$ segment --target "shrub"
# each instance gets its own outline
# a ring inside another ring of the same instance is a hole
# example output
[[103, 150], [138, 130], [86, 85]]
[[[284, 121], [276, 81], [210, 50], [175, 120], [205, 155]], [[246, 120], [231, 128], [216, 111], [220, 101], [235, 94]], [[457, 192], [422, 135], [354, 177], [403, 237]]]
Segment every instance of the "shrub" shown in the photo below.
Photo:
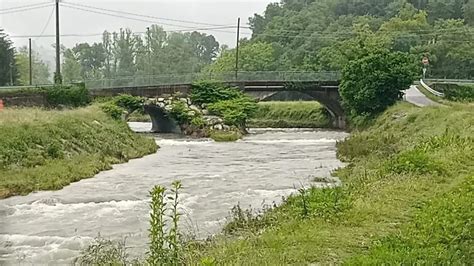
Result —
[[107, 102], [105, 103], [100, 105], [101, 110], [110, 116], [114, 119], [118, 120], [122, 118], [122, 114], [126, 111], [124, 109], [118, 106], [112, 102]]
[[401, 90], [408, 88], [413, 81], [416, 74], [416, 67], [411, 57], [405, 53], [395, 52], [397, 53], [380, 52], [382, 53], [372, 54], [351, 62], [343, 69], [340, 89], [343, 105], [352, 117], [363, 115], [364, 116], [371, 116], [376, 115], [392, 105], [403, 96]]
[[225, 124], [237, 127], [244, 130], [247, 119], [251, 118], [257, 111], [257, 103], [248, 97], [244, 96], [244, 97], [237, 98], [230, 100], [226, 100], [217, 102], [209, 105], [208, 109], [211, 113], [222, 117]]
[[188, 107], [185, 103], [179, 100], [173, 100], [171, 109], [169, 112], [170, 116], [177, 121], [179, 125], [189, 124], [197, 114], [193, 111], [195, 113], [190, 113], [191, 110]]
[[55, 107], [62, 105], [74, 107], [84, 106], [90, 103], [91, 99], [88, 91], [84, 85], [61, 86], [60, 85], [49, 88], [42, 88], [46, 96], [47, 101], [50, 106]]
[[240, 90], [226, 86], [222, 83], [209, 81], [201, 81], [192, 84], [192, 91], [190, 97], [194, 104], [209, 104], [219, 102], [217, 101], [229, 100], [242, 97], [244, 94]]
[[462, 84], [435, 84], [434, 86], [436, 90], [442, 91], [445, 95], [445, 98], [452, 101], [474, 101], [474, 85]]
[[113, 102], [118, 106], [123, 108], [128, 112], [126, 113], [130, 114], [136, 110], [141, 109], [143, 105], [145, 99], [141, 97], [134, 96], [126, 94], [120, 94], [120, 95], [113, 98]]

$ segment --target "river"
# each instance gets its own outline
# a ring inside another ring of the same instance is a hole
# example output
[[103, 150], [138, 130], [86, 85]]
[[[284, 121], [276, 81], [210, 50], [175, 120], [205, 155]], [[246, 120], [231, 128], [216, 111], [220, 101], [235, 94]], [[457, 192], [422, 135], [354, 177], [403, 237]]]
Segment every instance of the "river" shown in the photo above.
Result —
[[[232, 207], [238, 204], [244, 208], [260, 208], [265, 204], [278, 203], [283, 196], [287, 196], [303, 185], [308, 186], [315, 177], [328, 177], [331, 170], [343, 165], [336, 159], [335, 142], [346, 137], [347, 133], [337, 131], [284, 129], [257, 129], [240, 141], [232, 143], [218, 143], [207, 140], [195, 140], [169, 135], [154, 135], [160, 148], [157, 153], [119, 165], [115, 165], [112, 170], [101, 172], [93, 178], [81, 180], [58, 191], [44, 191], [0, 200], [0, 264], [31, 263], [35, 264], [50, 263], [64, 264], [69, 262], [98, 235], [113, 239], [124, 239], [132, 254], [143, 254], [147, 247], [149, 200], [148, 191], [156, 184], [168, 186], [175, 180], [181, 180], [184, 187], [181, 194], [182, 227], [184, 231], [201, 237], [218, 232], [226, 220]], [[130, 123], [131, 128], [137, 131], [147, 131], [151, 125], [147, 123]]]

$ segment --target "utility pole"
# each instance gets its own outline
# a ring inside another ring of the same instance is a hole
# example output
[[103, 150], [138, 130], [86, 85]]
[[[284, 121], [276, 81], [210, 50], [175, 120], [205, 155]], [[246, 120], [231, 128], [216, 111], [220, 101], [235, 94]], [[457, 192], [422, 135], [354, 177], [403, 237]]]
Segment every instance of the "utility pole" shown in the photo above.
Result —
[[60, 41], [59, 18], [59, 1], [61, 0], [55, 0], [56, 16], [56, 64], [55, 83], [57, 84], [61, 84], [62, 82], [61, 73], [61, 69], [60, 62], [61, 64], [60, 57]]
[[150, 38], [151, 40], [150, 33], [150, 29], [151, 28], [147, 27], [147, 48], [148, 64], [148, 74], [151, 74], [151, 68], [152, 70], [151, 63], [151, 49]]
[[29, 38], [29, 85], [32, 85], [32, 53], [31, 42], [31, 38]]
[[14, 66], [13, 62], [11, 62], [9, 63], [10, 71], [10, 86], [11, 86], [15, 85], [13, 83], [13, 66]]
[[236, 49], [236, 57], [235, 74], [235, 79], [237, 82], [238, 75], [239, 53], [239, 48], [240, 30], [240, 17], [238, 18], [237, 27], [237, 32]]

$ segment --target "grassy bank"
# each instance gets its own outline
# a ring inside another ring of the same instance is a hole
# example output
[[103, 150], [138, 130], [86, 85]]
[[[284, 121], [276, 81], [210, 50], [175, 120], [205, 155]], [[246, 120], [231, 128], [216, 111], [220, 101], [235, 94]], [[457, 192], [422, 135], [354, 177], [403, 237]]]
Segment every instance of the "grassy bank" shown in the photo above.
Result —
[[355, 265], [368, 264], [470, 264], [474, 258], [473, 231], [474, 145], [474, 106], [453, 104], [448, 112], [443, 108], [432, 107], [418, 108], [405, 103], [401, 103], [387, 110], [370, 128], [361, 132], [355, 132], [352, 137], [338, 144], [338, 156], [350, 164], [336, 173], [343, 180], [343, 186], [336, 189], [303, 189], [298, 196], [290, 197], [281, 207], [268, 211], [265, 215], [253, 216], [240, 212], [234, 213], [235, 220], [224, 228], [226, 233], [204, 244], [189, 244], [184, 260], [189, 264], [202, 263], [207, 265], [218, 264], [272, 265], [320, 263], [325, 264], [339, 264], [343, 263]]
[[258, 109], [256, 115], [248, 123], [248, 127], [260, 127], [289, 128], [322, 128], [331, 126], [330, 120], [325, 110], [318, 102], [306, 101], [299, 101], [297, 102], [260, 102], [258, 105]]
[[96, 107], [92, 106], [85, 108], [63, 111], [48, 111], [34, 108], [16, 109], [6, 109], [0, 112], [0, 198], [16, 195], [23, 195], [33, 191], [59, 189], [73, 182], [90, 177], [102, 170], [110, 169], [112, 164], [126, 161], [132, 158], [137, 158], [156, 151], [156, 145], [153, 140], [133, 133], [124, 122], [113, 120]]

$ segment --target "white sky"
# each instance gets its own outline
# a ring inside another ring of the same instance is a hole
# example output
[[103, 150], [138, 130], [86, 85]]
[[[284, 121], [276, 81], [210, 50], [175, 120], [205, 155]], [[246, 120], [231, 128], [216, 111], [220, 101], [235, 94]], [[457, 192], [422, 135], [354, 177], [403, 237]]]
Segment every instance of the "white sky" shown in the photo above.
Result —
[[[270, 2], [276, 2], [271, 0], [135, 0], [60, 0], [64, 4], [60, 9], [61, 34], [101, 34], [104, 30], [117, 31], [121, 28], [129, 28], [135, 32], [144, 32], [152, 22], [136, 21], [99, 14], [91, 13], [66, 7], [66, 3], [78, 4], [163, 18], [191, 21], [220, 25], [236, 25], [238, 17], [241, 17], [241, 26], [247, 26], [248, 20], [255, 13], [262, 13]], [[3, 28], [17, 47], [27, 45], [28, 38], [18, 38], [13, 36], [39, 36], [44, 28], [44, 35], [55, 35], [55, 17], [53, 13], [54, 7], [54, 0], [0, 0], [0, 11], [14, 7], [42, 3], [51, 3], [51, 5], [40, 9], [24, 11], [20, 13], [0, 14], [0, 28]], [[33, 37], [33, 47], [40, 51], [43, 58], [49, 60], [50, 56], [54, 56], [54, 52], [51, 46], [54, 42], [54, 37], [41, 38]], [[226, 44], [234, 48], [236, 38], [235, 29], [224, 29], [225, 32], [206, 30], [200, 31], [214, 35], [220, 44]], [[74, 37], [62, 37], [60, 42], [69, 48], [79, 42], [89, 42], [100, 41], [101, 36], [76, 36]], [[207, 28], [211, 26], [147, 18], [141, 18], [179, 26], [163, 26], [167, 30], [202, 27]], [[250, 29], [242, 29], [242, 37], [249, 37]], [[48, 24], [48, 18], [53, 14]]]

